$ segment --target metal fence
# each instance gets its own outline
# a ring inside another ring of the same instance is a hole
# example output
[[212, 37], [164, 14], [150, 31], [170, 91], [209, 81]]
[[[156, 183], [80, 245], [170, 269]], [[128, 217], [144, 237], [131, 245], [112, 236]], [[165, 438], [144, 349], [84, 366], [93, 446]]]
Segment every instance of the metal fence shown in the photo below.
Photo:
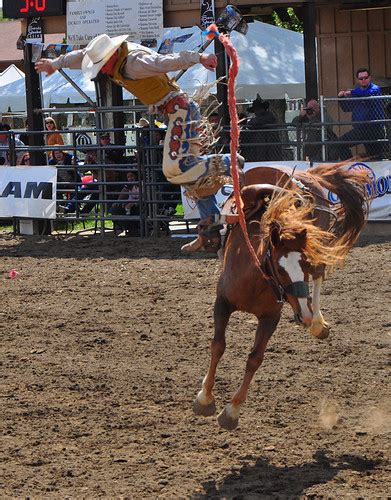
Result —
[[[162, 129], [156, 128], [141, 129], [133, 127], [124, 129], [82, 129], [60, 132], [69, 144], [37, 147], [18, 144], [16, 132], [10, 131], [3, 134], [6, 138], [5, 144], [0, 141], [0, 163], [4, 165], [27, 165], [25, 156], [30, 152], [37, 151], [44, 152], [48, 164], [54, 164], [57, 169], [57, 219], [53, 224], [54, 228], [71, 225], [79, 221], [93, 220], [95, 232], [103, 233], [107, 231], [126, 232], [134, 236], [158, 235], [169, 231], [169, 222], [182, 220], [180, 187], [173, 185], [166, 180], [162, 172], [162, 154], [163, 146], [156, 141]], [[130, 132], [135, 141], [124, 145], [102, 144], [100, 139], [101, 135], [110, 134], [111, 138], [117, 132], [124, 133]], [[80, 145], [78, 139], [81, 134], [91, 137], [96, 136], [96, 143]], [[41, 132], [25, 132], [24, 137], [28, 143], [28, 137]]]
[[[60, 131], [67, 144], [63, 146], [47, 146], [37, 147], [19, 144], [16, 131], [0, 131], [0, 163], [14, 165], [21, 164], [27, 152], [37, 150], [44, 153], [48, 164], [53, 163], [53, 155], [62, 156], [56, 165], [58, 171], [57, 194], [57, 218], [53, 227], [60, 227], [89, 219], [93, 221], [95, 231], [102, 234], [107, 231], [126, 232], [130, 234], [143, 236], [165, 234], [169, 232], [170, 222], [182, 220], [180, 187], [167, 182], [162, 172], [162, 142], [165, 130], [155, 127], [141, 128], [132, 126], [121, 129], [86, 128]], [[266, 125], [256, 129], [242, 128], [240, 138], [240, 151], [248, 162], [299, 160], [335, 162], [357, 156], [370, 160], [391, 159], [391, 96], [379, 96], [362, 99], [320, 98], [320, 116], [306, 120], [295, 119], [292, 123]], [[230, 129], [222, 130], [219, 143], [215, 147], [215, 151], [229, 152]], [[119, 133], [127, 138], [125, 145], [102, 144], [101, 136], [108, 133], [112, 138]], [[46, 134], [46, 132], [24, 132], [23, 137], [26, 142], [31, 134]], [[357, 120], [357, 117], [365, 117], [365, 111], [371, 120]]]

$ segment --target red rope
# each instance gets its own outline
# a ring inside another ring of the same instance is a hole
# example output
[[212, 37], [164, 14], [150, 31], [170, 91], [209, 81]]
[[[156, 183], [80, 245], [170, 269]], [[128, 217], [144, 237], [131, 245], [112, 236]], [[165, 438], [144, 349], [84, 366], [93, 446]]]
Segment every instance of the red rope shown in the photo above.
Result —
[[239, 222], [243, 233], [246, 244], [250, 253], [254, 259], [256, 265], [261, 271], [261, 266], [257, 255], [250, 241], [247, 229], [243, 208], [243, 204], [240, 193], [240, 185], [237, 161], [237, 152], [239, 144], [239, 139], [240, 131], [238, 123], [238, 117], [236, 104], [235, 87], [235, 80], [237, 76], [239, 67], [239, 58], [237, 52], [229, 38], [223, 34], [219, 34], [218, 38], [225, 48], [231, 60], [228, 82], [228, 98], [230, 121], [231, 137], [230, 142], [231, 164], [231, 173], [233, 181], [234, 195], [239, 218]]

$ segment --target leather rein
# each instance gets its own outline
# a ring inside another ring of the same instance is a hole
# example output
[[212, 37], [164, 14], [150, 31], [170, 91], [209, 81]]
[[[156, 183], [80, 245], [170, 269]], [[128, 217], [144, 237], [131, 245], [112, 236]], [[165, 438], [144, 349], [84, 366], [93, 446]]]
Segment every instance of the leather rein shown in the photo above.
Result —
[[276, 297], [278, 303], [283, 303], [287, 301], [287, 293], [297, 298], [305, 298], [309, 296], [309, 285], [304, 281], [299, 281], [293, 282], [286, 286], [282, 285], [279, 279], [272, 256], [272, 246], [269, 238], [266, 244], [266, 248], [264, 252], [260, 263], [262, 271], [273, 291]]

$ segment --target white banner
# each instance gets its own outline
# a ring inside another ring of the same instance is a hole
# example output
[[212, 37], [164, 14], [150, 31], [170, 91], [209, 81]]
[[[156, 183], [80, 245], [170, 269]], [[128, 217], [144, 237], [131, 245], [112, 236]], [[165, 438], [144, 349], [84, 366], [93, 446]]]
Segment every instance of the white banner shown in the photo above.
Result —
[[139, 41], [149, 39], [161, 39], [163, 35], [163, 0], [139, 0], [135, 1], [123, 0], [67, 0], [67, 42], [84, 45], [98, 35], [105, 33], [111, 37], [128, 34], [131, 41]]
[[56, 188], [57, 168], [45, 166], [43, 167], [18, 167], [0, 167], [0, 218], [19, 217], [51, 219], [56, 219]]
[[[369, 216], [369, 220], [374, 221], [386, 221], [391, 222], [391, 161], [380, 161], [378, 162], [357, 162], [348, 167], [349, 169], [358, 168], [367, 170], [371, 179], [371, 183], [366, 186], [367, 191], [371, 198], [374, 197], [370, 207]], [[199, 219], [198, 209], [193, 201], [189, 200], [184, 196], [182, 190], [182, 200], [184, 208], [184, 215], [185, 219]], [[308, 162], [282, 161], [277, 164], [283, 165], [300, 170], [307, 170], [310, 168]], [[255, 167], [276, 165], [276, 162], [250, 162], [245, 164], [244, 170], [248, 170]], [[227, 191], [233, 190], [228, 186], [223, 188], [216, 195], [218, 203], [221, 207], [228, 194]], [[330, 200], [334, 201], [334, 195], [329, 193]]]

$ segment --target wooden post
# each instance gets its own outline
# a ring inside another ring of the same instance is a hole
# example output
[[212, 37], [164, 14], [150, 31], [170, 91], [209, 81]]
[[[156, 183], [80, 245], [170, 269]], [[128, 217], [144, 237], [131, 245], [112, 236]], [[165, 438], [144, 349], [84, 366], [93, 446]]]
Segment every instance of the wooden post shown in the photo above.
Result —
[[[43, 119], [42, 112], [34, 113], [34, 109], [42, 109], [42, 104], [40, 82], [39, 74], [35, 71], [32, 59], [32, 45], [27, 43], [24, 50], [25, 81], [26, 89], [27, 122], [29, 131], [43, 131]], [[27, 226], [25, 234], [44, 235], [51, 234], [51, 221], [44, 219], [33, 219], [28, 221], [30, 225], [30, 230]], [[30, 151], [31, 160], [31, 164], [35, 166], [43, 166], [47, 165], [46, 156], [42, 150]], [[44, 138], [43, 133], [39, 134], [29, 134], [29, 146], [44, 146]]]
[[[43, 119], [42, 112], [34, 113], [34, 109], [42, 109], [41, 91], [39, 74], [35, 70], [32, 61], [32, 45], [27, 43], [24, 50], [25, 83], [26, 87], [27, 122], [29, 131], [43, 131]], [[34, 151], [30, 152], [32, 165], [47, 165], [46, 157], [42, 151]], [[29, 137], [29, 146], [44, 146], [44, 138], [43, 134], [31, 134]]]
[[229, 126], [230, 122], [229, 114], [228, 101], [228, 91], [227, 82], [228, 68], [226, 52], [224, 47], [221, 42], [217, 39], [215, 39], [215, 53], [217, 57], [216, 80], [222, 77], [226, 77], [223, 83], [217, 83], [217, 98], [220, 105], [218, 111], [219, 117], [221, 121], [222, 126]]
[[315, 4], [313, 0], [303, 3], [303, 17], [304, 39], [305, 69], [305, 74], [306, 96], [307, 100], [312, 99], [318, 99], [318, 83], [316, 57], [316, 23]]

